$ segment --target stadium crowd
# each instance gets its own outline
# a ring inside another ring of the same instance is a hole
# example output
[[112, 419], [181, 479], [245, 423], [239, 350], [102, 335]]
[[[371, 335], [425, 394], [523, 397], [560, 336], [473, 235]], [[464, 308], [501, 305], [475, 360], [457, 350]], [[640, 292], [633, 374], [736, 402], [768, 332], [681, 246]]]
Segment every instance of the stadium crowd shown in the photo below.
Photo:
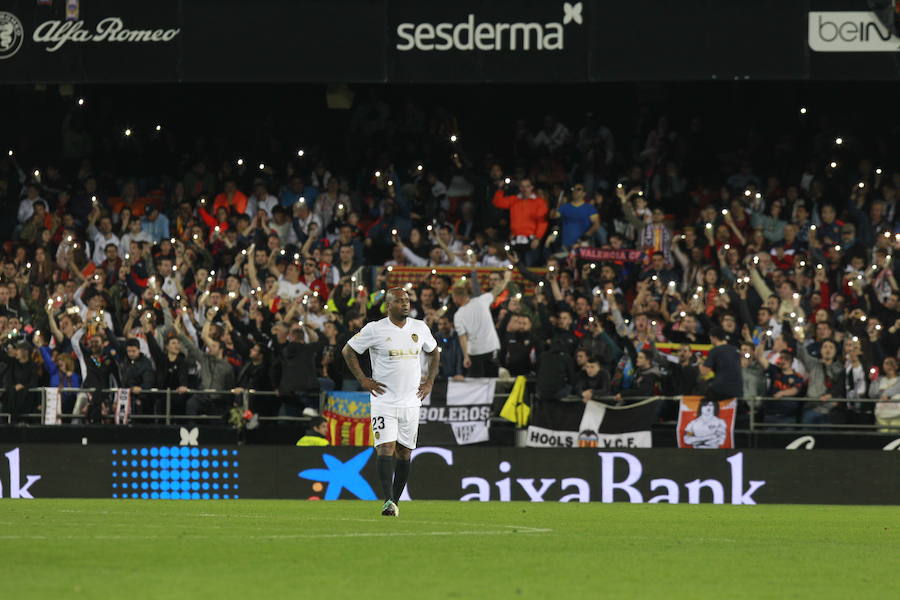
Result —
[[[361, 152], [352, 168], [339, 173], [326, 156], [299, 151], [281, 166], [198, 154], [175, 171], [151, 175], [95, 169], [90, 155], [25, 167], [12, 150], [0, 168], [7, 200], [19, 204], [12, 239], [4, 240], [0, 292], [3, 385], [2, 408], [16, 422], [39, 409], [41, 385], [80, 390], [61, 393], [62, 412], [89, 423], [109, 420], [111, 396], [94, 390], [112, 387], [130, 388], [137, 413], [160, 414], [164, 397], [147, 389], [173, 389], [173, 411], [181, 415], [228, 415], [246, 389], [277, 392], [251, 399], [258, 415], [313, 415], [322, 389], [359, 389], [339, 351], [366, 322], [383, 317], [385, 291], [401, 272], [412, 303], [412, 316], [430, 324], [442, 350], [440, 377], [530, 375], [538, 398], [550, 401], [574, 396], [618, 402], [658, 394], [740, 395], [768, 423], [900, 425], [900, 308], [894, 250], [900, 246], [896, 223], [900, 172], [871, 158], [865, 148], [819, 130], [810, 148], [781, 140], [769, 150], [803, 166], [757, 172], [749, 151], [720, 161], [702, 139], [697, 119], [679, 132], [664, 118], [639, 120], [628, 135], [617, 133], [590, 114], [572, 128], [549, 114], [537, 130], [518, 120], [502, 154], [467, 155], [455, 117], [407, 107], [404, 119], [391, 117], [391, 106], [356, 112], [348, 125], [361, 145], [388, 134], [402, 153]], [[739, 366], [713, 358], [709, 343], [736, 347]], [[420, 159], [412, 149], [439, 148]], [[757, 396], [784, 400], [756, 405]]]

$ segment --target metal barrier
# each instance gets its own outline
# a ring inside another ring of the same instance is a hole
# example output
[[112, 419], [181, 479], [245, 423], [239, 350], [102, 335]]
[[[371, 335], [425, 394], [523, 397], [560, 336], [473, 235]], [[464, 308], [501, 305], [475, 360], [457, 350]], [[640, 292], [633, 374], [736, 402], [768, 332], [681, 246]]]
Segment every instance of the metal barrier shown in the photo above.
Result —
[[[794, 432], [832, 430], [859, 434], [900, 431], [900, 425], [887, 425], [875, 423], [805, 423], [795, 421], [784, 421], [768, 422], [759, 420], [755, 412], [765, 404], [782, 402], [821, 403], [820, 399], [804, 397], [779, 398], [769, 397], [737, 398], [747, 409], [749, 432], [790, 429]], [[140, 391], [141, 395], [165, 394], [165, 413], [131, 414], [130, 418], [135, 421], [164, 421], [166, 425], [181, 421], [221, 421], [226, 414], [209, 415], [205, 414], [190, 415], [172, 413], [172, 397], [178, 394], [177, 390], [151, 388]], [[183, 395], [199, 394], [226, 397], [240, 396], [242, 412], [249, 409], [251, 397], [279, 398], [278, 392], [246, 389], [240, 392], [228, 390], [200, 389], [188, 389]], [[680, 402], [681, 396], [628, 397], [629, 403], [653, 401]], [[114, 394], [119, 388], [94, 389], [76, 388], [57, 388], [63, 393], [77, 393], [82, 392]], [[310, 417], [278, 416], [257, 416], [260, 421], [306, 422]], [[881, 399], [863, 398], [846, 399], [835, 398], [826, 402], [870, 404], [879, 403]], [[614, 395], [594, 398], [615, 408], [617, 403]], [[32, 388], [29, 392], [41, 394], [42, 408], [46, 402], [46, 388]], [[44, 420], [42, 412], [22, 414], [19, 417]], [[0, 413], [0, 423], [11, 424], [13, 416], [9, 413]], [[59, 414], [61, 418], [78, 419], [84, 416], [79, 414]], [[494, 399], [495, 406], [507, 396], [503, 393], [496, 393]], [[561, 400], [569, 402], [581, 402], [580, 396], [569, 396]], [[320, 411], [328, 392], [322, 391], [319, 398]], [[496, 423], [507, 423], [495, 413], [491, 420]], [[526, 391], [526, 400], [533, 404], [533, 393]], [[661, 425], [675, 425], [674, 421], [664, 421]]]

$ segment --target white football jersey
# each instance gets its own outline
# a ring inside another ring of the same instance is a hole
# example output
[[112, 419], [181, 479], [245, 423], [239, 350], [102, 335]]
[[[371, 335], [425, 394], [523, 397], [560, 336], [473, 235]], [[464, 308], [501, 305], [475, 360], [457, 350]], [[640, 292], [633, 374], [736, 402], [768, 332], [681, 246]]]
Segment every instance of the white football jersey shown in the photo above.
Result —
[[437, 344], [428, 326], [421, 320], [407, 318], [404, 327], [398, 327], [386, 317], [369, 323], [347, 342], [355, 352], [361, 354], [369, 350], [373, 379], [384, 385], [385, 392], [377, 396], [369, 395], [373, 404], [400, 407], [421, 406], [417, 393], [422, 377], [420, 363], [422, 351], [433, 352]]

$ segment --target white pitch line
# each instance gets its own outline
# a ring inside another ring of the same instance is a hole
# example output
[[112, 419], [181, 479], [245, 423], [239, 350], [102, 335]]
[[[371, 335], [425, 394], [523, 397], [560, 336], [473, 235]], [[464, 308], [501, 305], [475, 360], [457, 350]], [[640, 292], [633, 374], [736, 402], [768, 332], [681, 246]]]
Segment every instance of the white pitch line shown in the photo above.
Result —
[[536, 530], [524, 531], [448, 531], [410, 532], [363, 532], [324, 534], [286, 534], [249, 536], [245, 535], [221, 536], [187, 535], [155, 536], [52, 536], [32, 535], [0, 535], [0, 540], [48, 540], [52, 541], [65, 540], [119, 540], [132, 539], [136, 540], [167, 539], [177, 540], [192, 539], [202, 540], [226, 538], [231, 537], [239, 539], [310, 539], [388, 537], [415, 537], [469, 535], [509, 535], [517, 533], [544, 533], [551, 530]]

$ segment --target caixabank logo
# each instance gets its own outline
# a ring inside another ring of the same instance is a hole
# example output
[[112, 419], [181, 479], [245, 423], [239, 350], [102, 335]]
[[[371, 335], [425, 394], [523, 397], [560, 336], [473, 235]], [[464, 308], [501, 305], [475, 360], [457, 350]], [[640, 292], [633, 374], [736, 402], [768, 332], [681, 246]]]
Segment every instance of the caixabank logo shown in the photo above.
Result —
[[818, 52], [900, 52], [900, 37], [896, 35], [897, 27], [895, 22], [880, 19], [876, 13], [867, 11], [810, 11], [808, 23], [808, 42], [811, 49]]
[[559, 51], [565, 49], [567, 27], [581, 26], [584, 21], [582, 2], [570, 3], [565, 1], [561, 6], [560, 19], [546, 22], [530, 21], [512, 21], [498, 22], [482, 19], [474, 11], [458, 22], [400, 22], [396, 28], [396, 50], [404, 52], [411, 51], [443, 51], [486, 52], [509, 51]]

